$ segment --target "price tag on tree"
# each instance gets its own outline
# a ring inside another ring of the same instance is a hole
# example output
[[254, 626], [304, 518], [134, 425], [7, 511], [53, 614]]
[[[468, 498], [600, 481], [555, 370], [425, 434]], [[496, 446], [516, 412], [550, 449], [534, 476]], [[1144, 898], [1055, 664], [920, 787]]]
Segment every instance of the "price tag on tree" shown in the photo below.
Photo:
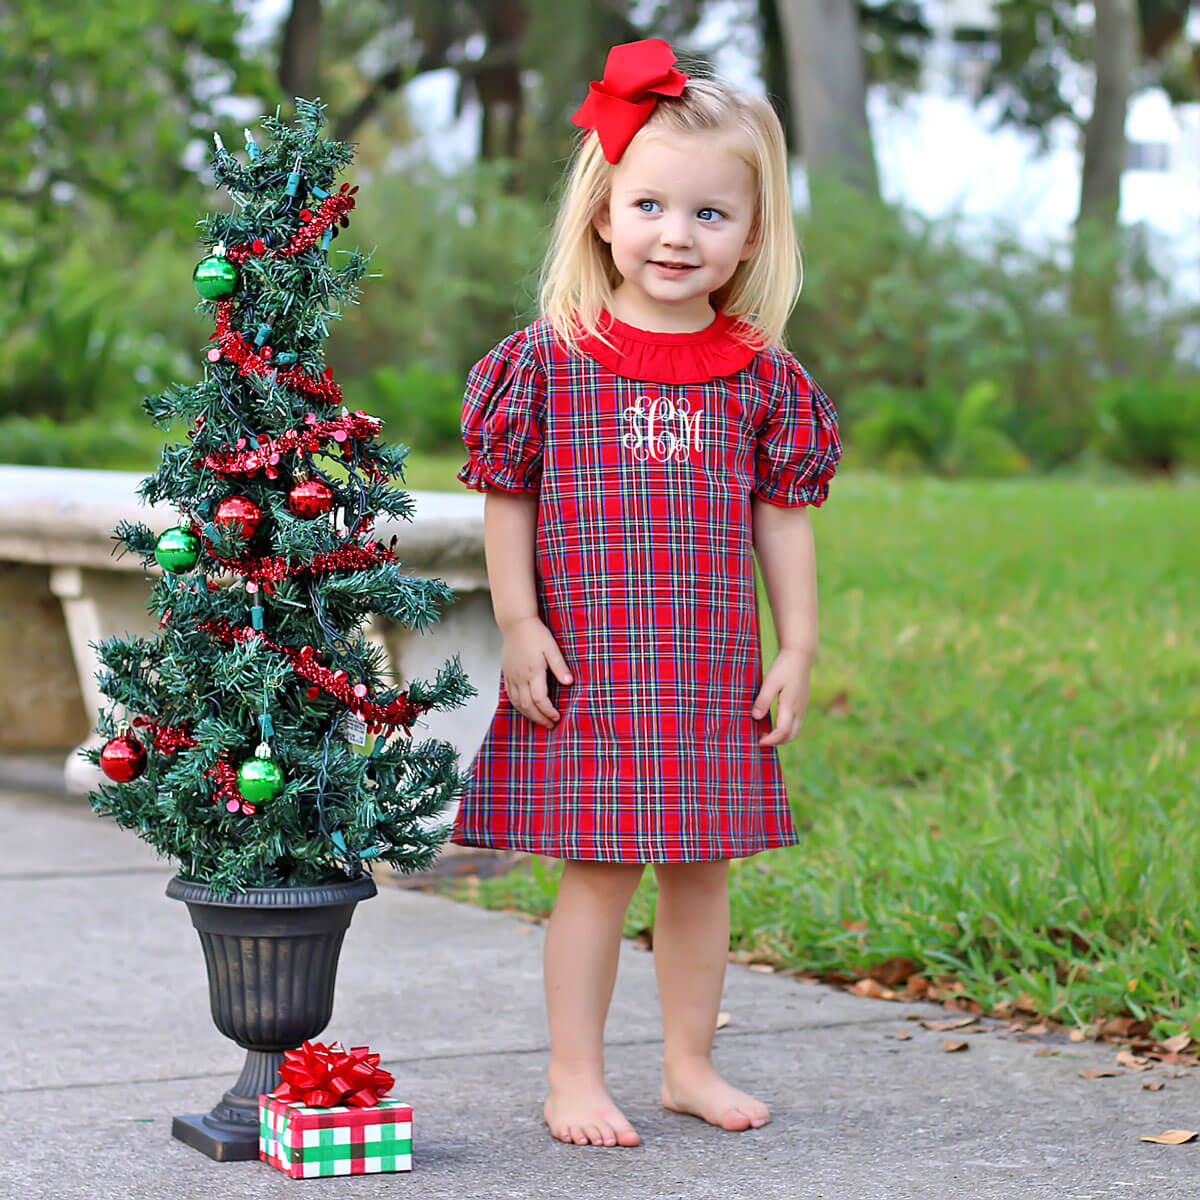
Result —
[[367, 740], [367, 724], [363, 719], [352, 712], [347, 712], [343, 718], [341, 725], [341, 732], [347, 743], [353, 747], [360, 748], [365, 748]]

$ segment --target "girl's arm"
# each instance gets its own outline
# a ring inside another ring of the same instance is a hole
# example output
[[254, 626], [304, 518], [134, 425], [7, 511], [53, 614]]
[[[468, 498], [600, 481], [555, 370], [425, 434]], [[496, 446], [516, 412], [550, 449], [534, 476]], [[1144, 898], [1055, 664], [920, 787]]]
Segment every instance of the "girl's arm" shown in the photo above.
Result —
[[493, 487], [485, 496], [485, 556], [494, 614], [499, 627], [503, 633], [517, 621], [538, 616], [534, 561], [534, 544], [538, 506], [538, 492], [507, 492]]
[[814, 541], [807, 506], [778, 506], [752, 496], [753, 543], [758, 556], [775, 623], [779, 646], [778, 655], [764, 674], [763, 683], [753, 703], [752, 716], [757, 720], [767, 713], [776, 695], [779, 701], [774, 729], [760, 737], [760, 745], [776, 745], [796, 738], [809, 703], [811, 671], [818, 649], [818, 607]]
[[572, 682], [568, 666], [553, 636], [539, 616], [536, 588], [535, 543], [539, 493], [535, 492], [507, 492], [494, 487], [487, 492], [485, 503], [485, 555], [495, 618], [504, 640], [501, 664], [509, 699], [520, 712], [541, 726], [549, 728], [561, 717], [556, 707], [550, 702], [546, 676], [548, 667], [564, 685]]
[[775, 623], [780, 649], [796, 650], [813, 659], [818, 649], [818, 604], [814, 538], [807, 506], [780, 506], [752, 497], [753, 543], [759, 560]]

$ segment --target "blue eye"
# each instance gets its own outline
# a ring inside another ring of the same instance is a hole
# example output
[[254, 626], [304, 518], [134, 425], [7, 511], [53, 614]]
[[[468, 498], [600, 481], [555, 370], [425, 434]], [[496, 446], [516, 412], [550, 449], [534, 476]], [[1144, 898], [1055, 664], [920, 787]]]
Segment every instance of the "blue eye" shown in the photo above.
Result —
[[646, 206], [657, 206], [657, 201], [645, 199], [637, 202], [637, 206], [644, 212], [650, 212], [654, 209]]
[[698, 216], [703, 220], [709, 220], [703, 214], [711, 214], [713, 219], [719, 219], [722, 215], [718, 210], [711, 208], [704, 208], [698, 211]]

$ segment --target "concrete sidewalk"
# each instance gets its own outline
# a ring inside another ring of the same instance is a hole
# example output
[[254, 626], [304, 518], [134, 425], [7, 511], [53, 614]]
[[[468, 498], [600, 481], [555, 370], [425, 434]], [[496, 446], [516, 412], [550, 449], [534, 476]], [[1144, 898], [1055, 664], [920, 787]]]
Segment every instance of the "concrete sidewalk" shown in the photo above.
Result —
[[[237, 1075], [243, 1054], [211, 1024], [202, 954], [185, 906], [163, 895], [172, 871], [139, 838], [91, 815], [84, 800], [10, 791], [0, 794], [3, 997], [0, 1109], [5, 1130], [0, 1196], [34, 1200], [412, 1195], [427, 1200], [564, 1197], [794, 1200], [877, 1197], [952, 1200], [1200, 1197], [1200, 1147], [1140, 1143], [1138, 1135], [1199, 1125], [1197, 1077], [1167, 1077], [1162, 1092], [1144, 1091], [1140, 1073], [1088, 1081], [1077, 1071], [1114, 1063], [1116, 1046], [1014, 1037], [1003, 1026], [968, 1036], [968, 1052], [944, 1053], [944, 1035], [905, 1018], [947, 1016], [939, 1006], [876, 1001], [729, 964], [723, 1004], [733, 1018], [717, 1035], [715, 1059], [729, 1079], [770, 1103], [774, 1120], [762, 1129], [732, 1133], [665, 1109], [659, 1102], [660, 1027], [652, 955], [626, 941], [607, 1031], [610, 1090], [643, 1137], [635, 1149], [564, 1145], [550, 1136], [541, 1117], [548, 1054], [541, 977], [542, 929], [509, 913], [495, 913], [381, 882], [380, 896], [358, 906], [342, 955], [333, 1020], [323, 1038], [373, 1046], [398, 1080], [392, 1095], [414, 1107], [414, 1168], [411, 1173], [296, 1182], [258, 1162], [217, 1164], [170, 1137], [171, 1114], [208, 1110]], [[1054, 1057], [1034, 1056], [1047, 1043], [1061, 1051]]]

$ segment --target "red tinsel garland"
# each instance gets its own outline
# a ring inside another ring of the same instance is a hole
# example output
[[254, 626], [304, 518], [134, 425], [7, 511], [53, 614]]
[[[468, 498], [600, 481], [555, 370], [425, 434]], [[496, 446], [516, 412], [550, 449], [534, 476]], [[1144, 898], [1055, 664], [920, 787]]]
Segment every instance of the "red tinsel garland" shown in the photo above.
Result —
[[207, 554], [232, 572], [257, 583], [262, 583], [266, 592], [273, 591], [272, 585], [288, 577], [346, 569], [357, 570], [396, 561], [393, 550], [379, 542], [373, 542], [366, 546], [347, 544], [330, 553], [317, 555], [308, 563], [292, 563], [280, 556], [272, 556], [240, 560], [223, 558], [214, 551], [208, 539], [204, 538], [200, 524], [193, 518], [190, 529], [201, 541]]
[[[275, 438], [260, 437], [258, 448], [247, 448], [246, 439], [239, 439], [235, 446], [208, 454], [201, 464], [223, 475], [251, 475], [265, 468], [268, 477], [275, 478], [279, 471], [271, 471], [285, 454], [315, 452], [325, 440], [332, 439], [342, 444], [344, 451], [349, 439], [366, 440], [377, 437], [382, 427], [382, 422], [360, 410], [351, 416], [320, 421], [312, 412], [305, 416], [305, 428], [289, 430]], [[367, 465], [376, 479], [384, 479], [384, 474], [372, 462]]]
[[404, 695], [386, 705], [379, 705], [367, 699], [366, 687], [363, 683], [351, 684], [345, 671], [334, 671], [317, 662], [314, 648], [307, 645], [299, 649], [280, 645], [249, 626], [235, 627], [226, 621], [214, 619], [200, 623], [197, 627], [210, 633], [225, 646], [255, 638], [260, 639], [264, 645], [286, 657], [296, 674], [338, 699], [369, 725], [371, 732], [380, 732], [384, 726], [400, 727], [411, 736], [410, 726], [421, 713], [428, 710], [429, 705], [419, 706], [414, 704]]
[[233, 302], [229, 300], [216, 301], [216, 331], [209, 340], [217, 340], [217, 350], [210, 351], [210, 355], [224, 356], [237, 365], [239, 374], [245, 376], [254, 375], [267, 376], [269, 372], [275, 381], [299, 393], [328, 404], [340, 404], [343, 398], [342, 388], [332, 379], [332, 368], [326, 368], [323, 376], [315, 378], [306, 374], [299, 366], [281, 370], [271, 362], [272, 352], [269, 346], [259, 350], [250, 345], [239, 331], [232, 329]]
[[[225, 760], [221, 759], [205, 772], [206, 776], [215, 780], [216, 786], [213, 797], [214, 803], [228, 807], [230, 801], [235, 802], [243, 814], [253, 815], [257, 808], [242, 796], [238, 787], [236, 770]], [[131, 724], [152, 730], [154, 750], [169, 756], [177, 753], [180, 749], [193, 748], [200, 744], [185, 727], [171, 727], [149, 718], [135, 717]]]
[[306, 226], [293, 235], [286, 247], [279, 249], [269, 249], [259, 240], [228, 248], [225, 255], [232, 261], [240, 265], [250, 257], [267, 256], [279, 259], [287, 259], [312, 247], [327, 229], [340, 221], [344, 228], [348, 225], [347, 213], [355, 207], [354, 195], [359, 187], [343, 183], [339, 192], [325, 196], [315, 216], [308, 209], [301, 210], [300, 217]]

